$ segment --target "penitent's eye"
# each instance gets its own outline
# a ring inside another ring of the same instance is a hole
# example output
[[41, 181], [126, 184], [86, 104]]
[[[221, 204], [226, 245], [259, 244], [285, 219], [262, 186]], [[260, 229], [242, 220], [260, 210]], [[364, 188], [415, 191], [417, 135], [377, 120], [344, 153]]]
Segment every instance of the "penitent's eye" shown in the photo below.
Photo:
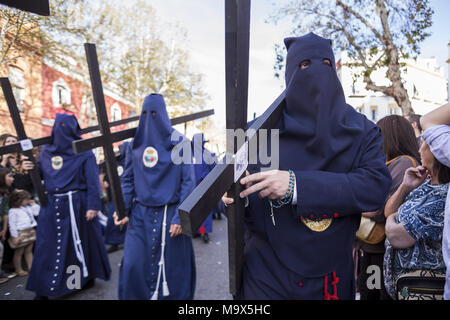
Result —
[[331, 67], [331, 63], [330, 59], [325, 58], [322, 60], [324, 62], [322, 63]]
[[151, 112], [152, 116], [154, 116], [158, 113], [156, 111], [152, 110]]
[[299, 66], [301, 70], [308, 68], [310, 66], [311, 62], [310, 60], [305, 60], [301, 62]]
[[64, 127], [67, 125], [65, 123], [61, 123], [61, 126]]

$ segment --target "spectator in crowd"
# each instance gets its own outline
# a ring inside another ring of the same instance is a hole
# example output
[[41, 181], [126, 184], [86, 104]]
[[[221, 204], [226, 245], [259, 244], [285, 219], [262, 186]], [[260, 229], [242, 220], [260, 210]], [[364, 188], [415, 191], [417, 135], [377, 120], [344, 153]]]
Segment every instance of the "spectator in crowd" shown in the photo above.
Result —
[[16, 274], [23, 277], [29, 273], [22, 269], [22, 257], [24, 256], [29, 271], [31, 269], [33, 254], [33, 246], [36, 239], [36, 233], [35, 229], [37, 223], [34, 217], [39, 214], [40, 206], [35, 203], [31, 198], [31, 195], [25, 190], [16, 189], [10, 194], [9, 205], [10, 207], [8, 217], [10, 231], [11, 235], [10, 244], [13, 249], [15, 249], [13, 260]]
[[[392, 184], [386, 200], [393, 195], [402, 182], [406, 170], [411, 167], [416, 167], [419, 162], [420, 157], [415, 137], [414, 131], [409, 122], [403, 117], [396, 115], [391, 115], [381, 119], [376, 123], [380, 127], [383, 140], [382, 149], [386, 156], [386, 163], [392, 178]], [[369, 289], [366, 282], [371, 274], [367, 272], [368, 266], [377, 265], [382, 271], [385, 249], [383, 240], [376, 244], [372, 244], [366, 243], [360, 240], [357, 244], [359, 265], [358, 284], [361, 300], [389, 300], [390, 298], [385, 290], [384, 286], [380, 289]], [[361, 214], [380, 224], [385, 224], [384, 207], [374, 212], [367, 212]]]
[[411, 114], [404, 117], [411, 123], [411, 124], [414, 130], [414, 131], [419, 149], [421, 144], [421, 140], [422, 128], [420, 122], [421, 116], [417, 114]]
[[[27, 157], [20, 153], [13, 153], [7, 154], [2, 156], [1, 166], [11, 169], [11, 171], [14, 177], [13, 189], [22, 189], [28, 191], [32, 195], [34, 195], [34, 190], [31, 178], [28, 171], [33, 169], [34, 165]], [[10, 134], [5, 134], [1, 137], [4, 137], [3, 145], [5, 146], [17, 143], [18, 141], [17, 137]]]
[[5, 242], [8, 229], [8, 221], [9, 199], [9, 190], [14, 180], [14, 179], [9, 169], [4, 168], [0, 168], [0, 284], [5, 282], [16, 275], [13, 273], [9, 273], [3, 272], [3, 269], [1, 267], [3, 261], [4, 247], [3, 243]]
[[[424, 131], [422, 137], [429, 146], [438, 161], [450, 168], [450, 103], [449, 103], [423, 116], [420, 121]], [[444, 299], [450, 300], [450, 193], [448, 191], [447, 196], [444, 223], [444, 230], [442, 246], [443, 250], [443, 256], [447, 269]]]
[[444, 273], [445, 267], [442, 252], [442, 239], [444, 223], [444, 208], [450, 180], [450, 168], [438, 161], [427, 143], [422, 141], [420, 151], [422, 166], [407, 169], [402, 183], [388, 201], [385, 206], [386, 226], [386, 252], [384, 258], [384, 273], [386, 290], [392, 298], [396, 298], [396, 281], [401, 274], [416, 270], [431, 270]]

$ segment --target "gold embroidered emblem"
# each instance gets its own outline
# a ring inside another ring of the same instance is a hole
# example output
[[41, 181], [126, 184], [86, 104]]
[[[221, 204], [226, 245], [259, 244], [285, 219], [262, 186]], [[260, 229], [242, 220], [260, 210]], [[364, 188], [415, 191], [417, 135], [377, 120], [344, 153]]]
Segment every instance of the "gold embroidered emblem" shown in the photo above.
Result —
[[310, 229], [316, 232], [322, 232], [326, 230], [331, 224], [333, 220], [334, 219], [330, 218], [314, 220], [306, 218], [302, 218], [301, 221]]

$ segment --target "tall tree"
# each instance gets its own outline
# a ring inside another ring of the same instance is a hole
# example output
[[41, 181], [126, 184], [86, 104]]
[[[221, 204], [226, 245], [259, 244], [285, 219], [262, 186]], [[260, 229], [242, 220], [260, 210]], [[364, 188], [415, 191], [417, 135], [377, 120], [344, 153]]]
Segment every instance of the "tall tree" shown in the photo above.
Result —
[[[381, 92], [393, 98], [402, 109], [404, 116], [413, 112], [410, 100], [402, 81], [402, 58], [415, 57], [420, 53], [420, 43], [431, 34], [427, 30], [432, 24], [433, 11], [430, 6], [428, 0], [335, 0], [331, 1], [309, 0], [293, 0], [279, 8], [271, 18], [276, 22], [283, 18], [290, 17], [294, 25], [293, 33], [298, 34], [313, 31], [325, 37], [331, 38], [336, 49], [345, 49], [354, 60], [356, 65], [363, 67], [361, 76], [366, 85], [366, 89]], [[386, 67], [386, 76], [390, 81], [390, 85], [386, 86], [376, 84], [371, 77], [372, 72], [382, 67]], [[277, 59], [274, 68], [278, 77], [284, 63], [284, 55], [280, 46], [276, 45]]]
[[[111, 1], [95, 2], [83, 0], [51, 0], [51, 17], [42, 17], [1, 6], [0, 11], [2, 15], [0, 35], [0, 65], [5, 66], [15, 59], [19, 59], [24, 55], [32, 55], [37, 54], [63, 66], [69, 66], [68, 61], [65, 57], [69, 56], [86, 70], [78, 75], [88, 76], [82, 43], [91, 42], [96, 44], [104, 82], [108, 83], [139, 108], [145, 96], [152, 92], [164, 94], [169, 106], [177, 107], [169, 111], [173, 116], [203, 109], [208, 96], [202, 91], [202, 76], [190, 70], [188, 52], [182, 47], [186, 39], [186, 32], [178, 26], [164, 24], [159, 20], [153, 7], [144, 1], [137, 1], [132, 7], [119, 1]], [[84, 87], [82, 108], [88, 106], [92, 99], [89, 87]], [[85, 83], [89, 83], [87, 77]]]

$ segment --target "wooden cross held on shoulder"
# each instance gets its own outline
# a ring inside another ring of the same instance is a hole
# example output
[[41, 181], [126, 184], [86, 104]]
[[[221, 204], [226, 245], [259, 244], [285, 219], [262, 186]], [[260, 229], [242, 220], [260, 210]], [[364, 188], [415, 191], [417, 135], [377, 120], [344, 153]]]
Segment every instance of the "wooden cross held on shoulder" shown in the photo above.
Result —
[[[117, 161], [113, 149], [113, 143], [134, 137], [137, 128], [133, 128], [111, 133], [108, 120], [99, 67], [95, 44], [85, 43], [85, 50], [89, 69], [94, 101], [101, 135], [96, 137], [74, 141], [72, 144], [74, 152], [78, 153], [90, 150], [99, 147], [103, 147], [105, 158], [106, 172], [109, 178], [109, 182], [111, 190], [114, 206], [120, 220], [126, 216], [125, 207], [119, 176], [117, 170]], [[171, 124], [174, 125], [198, 119], [214, 114], [214, 110], [207, 110], [201, 112], [171, 119]], [[137, 119], [133, 118], [133, 121], [139, 119], [139, 116]]]
[[[31, 140], [27, 137], [14, 96], [10, 82], [8, 78], [0, 78], [1, 85], [9, 110], [17, 135], [20, 142], [21, 147], [20, 151], [31, 161], [35, 164], [35, 161], [32, 150], [33, 146]], [[35, 191], [39, 199], [41, 205], [44, 206], [47, 204], [47, 197], [45, 193], [40, 175], [36, 167], [30, 171], [29, 172], [33, 185]]]
[[[19, 141], [19, 143], [9, 145], [0, 147], [0, 156], [4, 154], [18, 152], [23, 152], [22, 146]], [[47, 136], [45, 137], [39, 138], [31, 140], [33, 147], [37, 147], [43, 145], [52, 143], [52, 136]], [[139, 120], [139, 116], [135, 116], [125, 119], [123, 119], [108, 123], [110, 128]], [[81, 135], [93, 132], [99, 130], [99, 126], [98, 125], [81, 129]], [[113, 139], [115, 141], [121, 141], [120, 136], [114, 135], [117, 133], [112, 133]], [[214, 113], [213, 110], [210, 110], [201, 112], [202, 116], [205, 113], [210, 112]], [[137, 129], [136, 128], [128, 129], [128, 130], [132, 131]], [[93, 138], [94, 142], [95, 144], [95, 138]]]
[[[235, 295], [239, 294], [241, 284], [244, 250], [244, 224], [245, 202], [238, 196], [243, 188], [235, 178], [236, 168], [234, 159], [232, 163], [218, 164], [192, 192], [179, 207], [179, 211], [183, 234], [193, 236], [211, 211], [216, 205], [226, 191], [235, 202], [227, 207], [228, 224], [229, 276], [230, 294]], [[248, 69], [249, 61], [250, 4], [250, 0], [225, 0], [226, 28], [226, 110], [227, 129], [247, 129]], [[257, 130], [262, 129], [271, 129], [276, 125], [280, 117], [284, 103], [284, 93], [282, 93], [268, 109], [248, 129], [247, 142], [251, 145], [257, 137]], [[234, 137], [227, 136], [227, 153], [235, 154], [242, 147], [233, 143]]]

